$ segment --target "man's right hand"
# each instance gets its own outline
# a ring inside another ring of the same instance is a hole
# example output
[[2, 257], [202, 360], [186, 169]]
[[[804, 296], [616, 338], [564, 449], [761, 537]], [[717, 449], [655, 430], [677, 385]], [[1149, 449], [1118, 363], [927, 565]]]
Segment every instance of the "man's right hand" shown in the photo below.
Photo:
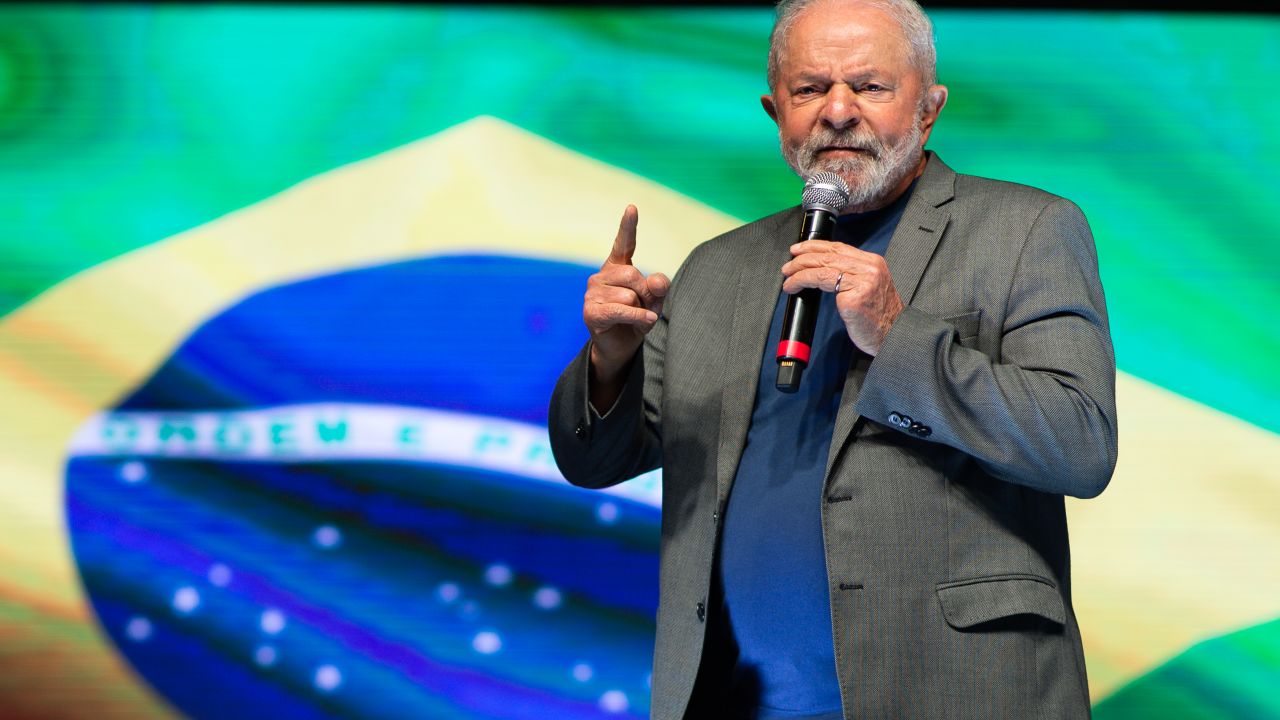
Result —
[[644, 337], [655, 325], [670, 284], [669, 278], [659, 272], [646, 277], [633, 266], [631, 260], [635, 250], [638, 212], [634, 205], [628, 205], [624, 212], [609, 256], [599, 271], [590, 277], [584, 300], [583, 318], [592, 339], [591, 357], [590, 401], [598, 412], [607, 412], [613, 405], [622, 389], [623, 373], [642, 344]]

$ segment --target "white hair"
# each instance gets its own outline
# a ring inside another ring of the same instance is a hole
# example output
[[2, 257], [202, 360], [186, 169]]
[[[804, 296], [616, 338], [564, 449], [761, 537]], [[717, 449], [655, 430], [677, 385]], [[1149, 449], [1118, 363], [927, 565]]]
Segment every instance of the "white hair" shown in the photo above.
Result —
[[[936, 54], [932, 24], [916, 0], [858, 0], [859, 4], [876, 8], [886, 13], [899, 24], [907, 41], [911, 63], [920, 72], [923, 81], [921, 105], [925, 103], [929, 88], [936, 83]], [[797, 17], [808, 7], [820, 0], [778, 0], [776, 11], [776, 19], [770, 38], [770, 49], [768, 59], [767, 79], [771, 92], [775, 87], [780, 77], [782, 59], [787, 52], [788, 34]]]

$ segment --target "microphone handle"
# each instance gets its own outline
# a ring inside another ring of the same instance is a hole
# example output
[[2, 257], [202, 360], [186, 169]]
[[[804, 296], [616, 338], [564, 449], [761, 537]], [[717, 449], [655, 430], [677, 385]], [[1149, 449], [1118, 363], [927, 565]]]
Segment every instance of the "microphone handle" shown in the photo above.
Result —
[[[798, 390], [802, 375], [809, 362], [814, 333], [822, 292], [815, 288], [807, 288], [788, 297], [777, 355], [778, 368], [776, 386], [779, 391], [792, 394]], [[805, 212], [799, 236], [801, 242], [814, 239], [829, 240], [833, 237], [836, 220], [835, 214], [814, 208]]]

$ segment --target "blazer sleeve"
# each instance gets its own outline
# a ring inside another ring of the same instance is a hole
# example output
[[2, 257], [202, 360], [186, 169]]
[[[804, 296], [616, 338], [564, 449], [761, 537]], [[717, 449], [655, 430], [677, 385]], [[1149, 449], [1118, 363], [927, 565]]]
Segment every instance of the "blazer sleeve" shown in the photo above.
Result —
[[561, 472], [571, 484], [593, 488], [608, 487], [660, 467], [662, 457], [660, 405], [665, 349], [670, 314], [676, 301], [679, 272], [664, 303], [664, 310], [631, 364], [621, 393], [614, 405], [601, 415], [589, 403], [590, 341], [561, 374], [552, 394], [548, 414], [548, 424], [552, 453]]
[[[969, 455], [994, 477], [1045, 492], [1088, 498], [1100, 494], [1111, 479], [1117, 457], [1114, 357], [1093, 238], [1082, 212], [1070, 202], [1058, 197], [1043, 207], [1024, 240], [1002, 316], [998, 358], [960, 344], [954, 326], [909, 306], [895, 322], [868, 370], [855, 407], [857, 414], [902, 432], [953, 447]], [[915, 429], [901, 419], [908, 416]]]

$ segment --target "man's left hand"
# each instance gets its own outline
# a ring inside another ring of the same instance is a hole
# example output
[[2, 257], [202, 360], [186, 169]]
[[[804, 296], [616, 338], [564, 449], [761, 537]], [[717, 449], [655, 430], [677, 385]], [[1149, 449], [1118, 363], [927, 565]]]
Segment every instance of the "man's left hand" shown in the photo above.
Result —
[[791, 295], [805, 288], [816, 288], [826, 292], [834, 292], [837, 308], [849, 336], [856, 346], [873, 357], [877, 355], [885, 337], [904, 307], [882, 256], [860, 250], [844, 243], [820, 240], [809, 240], [791, 246], [792, 259], [781, 268], [784, 276], [783, 290]]

